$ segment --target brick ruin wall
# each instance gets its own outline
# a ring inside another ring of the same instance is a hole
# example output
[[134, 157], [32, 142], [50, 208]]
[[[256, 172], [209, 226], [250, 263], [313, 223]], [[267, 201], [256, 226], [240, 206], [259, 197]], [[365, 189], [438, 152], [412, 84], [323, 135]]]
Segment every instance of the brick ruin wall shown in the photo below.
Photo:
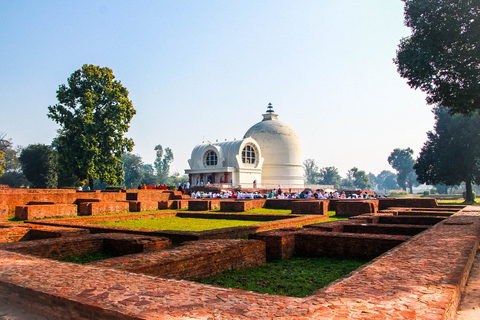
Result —
[[[421, 233], [377, 258], [356, 271], [303, 299], [260, 294], [233, 289], [216, 288], [185, 281], [169, 280], [111, 269], [52, 262], [5, 251], [0, 256], [0, 298], [12, 304], [20, 303], [55, 318], [68, 317], [78, 319], [150, 319], [167, 318], [260, 319], [281, 317], [290, 319], [297, 318], [313, 319], [324, 318], [386, 318], [407, 319], [418, 318], [441, 319], [454, 319], [456, 308], [478, 245], [480, 230], [480, 208], [469, 207]], [[297, 230], [298, 234], [309, 234], [309, 241], [318, 241], [327, 232]], [[399, 219], [418, 219], [423, 217], [390, 216]], [[367, 217], [361, 219], [379, 222], [381, 217]], [[353, 240], [340, 240], [336, 238], [352, 247], [356, 245]]]
[[181, 245], [170, 250], [162, 250], [140, 255], [132, 255], [109, 259], [90, 263], [89, 265], [93, 266], [137, 273], [158, 277], [172, 279], [186, 279], [193, 280], [222, 273], [223, 271], [231, 269], [243, 269], [261, 265], [266, 263], [265, 252], [265, 243], [261, 241], [249, 240], [204, 240], [200, 241], [185, 242]]

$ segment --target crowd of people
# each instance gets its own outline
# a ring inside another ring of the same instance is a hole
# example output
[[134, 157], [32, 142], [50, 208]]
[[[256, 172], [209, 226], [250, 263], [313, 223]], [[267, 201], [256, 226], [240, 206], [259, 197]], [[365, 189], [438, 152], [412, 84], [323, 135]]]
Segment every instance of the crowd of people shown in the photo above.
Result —
[[268, 193], [263, 193], [258, 191], [252, 192], [234, 192], [227, 190], [223, 190], [219, 193], [211, 192], [192, 192], [190, 195], [192, 199], [206, 199], [204, 198], [215, 199], [219, 198], [222, 199], [311, 199], [309, 200], [318, 199], [371, 199], [384, 198], [383, 196], [375, 195], [369, 195], [368, 193], [360, 194], [345, 194], [345, 192], [339, 193], [336, 191], [326, 192], [322, 189], [318, 189], [314, 192], [308, 188], [302, 191], [287, 193], [280, 188], [278, 189], [274, 189]]

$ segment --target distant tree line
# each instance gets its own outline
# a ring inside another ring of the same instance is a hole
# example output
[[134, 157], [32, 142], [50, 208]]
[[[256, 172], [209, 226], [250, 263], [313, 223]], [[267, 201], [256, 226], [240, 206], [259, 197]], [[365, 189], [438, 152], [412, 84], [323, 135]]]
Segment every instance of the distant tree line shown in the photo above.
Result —
[[[67, 168], [61, 168], [62, 163], [58, 161], [59, 155], [54, 145], [36, 144], [31, 144], [24, 148], [18, 147], [14, 148], [11, 139], [6, 139], [6, 133], [0, 136], [0, 184], [5, 184], [15, 188], [25, 187], [36, 188], [78, 188], [79, 186], [86, 187], [89, 181], [76, 179]], [[173, 154], [170, 148], [165, 148], [165, 153], [161, 152], [162, 146], [158, 144], [155, 148], [157, 155], [154, 165], [144, 163], [140, 155], [125, 153], [121, 158], [121, 164], [123, 168], [123, 182], [117, 185], [129, 188], [136, 188], [140, 185], [156, 185], [160, 184], [172, 185], [187, 181], [188, 177], [177, 172], [170, 174], [170, 165], [173, 160]], [[109, 184], [97, 178], [94, 182], [94, 189], [103, 189]]]

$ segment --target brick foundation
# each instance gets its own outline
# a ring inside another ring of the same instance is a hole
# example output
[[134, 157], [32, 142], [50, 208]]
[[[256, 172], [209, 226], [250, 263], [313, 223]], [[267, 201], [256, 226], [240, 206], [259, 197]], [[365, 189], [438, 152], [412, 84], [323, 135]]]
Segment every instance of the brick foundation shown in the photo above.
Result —
[[308, 257], [323, 256], [327, 257], [348, 258], [372, 259], [400, 244], [405, 241], [409, 237], [400, 235], [382, 235], [327, 232], [312, 230], [307, 230], [295, 233], [295, 253], [300, 256]]
[[379, 210], [383, 210], [392, 207], [405, 207], [426, 208], [434, 208], [438, 206], [438, 203], [436, 199], [432, 198], [388, 198], [386, 199], [378, 199], [379, 203]]
[[129, 202], [83, 202], [78, 205], [78, 211], [80, 215], [99, 215], [111, 213], [123, 213], [129, 212], [130, 207]]
[[17, 206], [15, 209], [15, 218], [18, 220], [25, 220], [47, 218], [51, 217], [66, 216], [77, 216], [77, 208], [75, 205], [63, 204], [54, 204], [52, 205], [33, 205]]
[[[187, 281], [178, 281], [117, 270], [63, 263], [1, 250], [0, 255], [0, 299], [6, 303], [19, 306], [54, 319], [70, 318], [75, 319], [203, 319], [386, 319], [455, 319], [456, 311], [471, 265], [479, 244], [480, 226], [480, 208], [471, 206], [431, 227], [378, 257], [350, 274], [304, 298], [292, 298], [203, 285]], [[361, 234], [344, 234], [344, 238], [335, 240], [345, 247], [363, 249], [352, 240]], [[319, 241], [319, 246], [328, 247], [318, 239], [320, 234], [335, 234], [331, 232], [302, 231], [295, 233], [318, 237], [304, 243]], [[431, 217], [392, 216], [360, 217], [365, 221], [385, 218], [406, 219], [437, 218]]]
[[355, 216], [360, 214], [369, 213], [374, 213], [378, 212], [378, 200], [363, 200], [356, 199], [352, 200], [336, 200], [336, 214], [342, 216]]
[[54, 259], [62, 259], [71, 255], [76, 256], [101, 252], [107, 252], [116, 255], [122, 255], [150, 251], [154, 251], [170, 247], [171, 243], [167, 238], [150, 237], [121, 234], [99, 234], [97, 235], [89, 235], [83, 236], [38, 240], [34, 242], [26, 242], [8, 243], [0, 244], [0, 249], [31, 255], [43, 258]]
[[202, 241], [186, 242], [182, 245], [169, 250], [165, 250], [143, 254], [132, 255], [109, 259], [90, 263], [90, 265], [103, 268], [109, 268], [159, 277], [173, 279], [197, 279], [218, 274], [225, 270], [234, 269], [243, 269], [263, 264], [266, 262], [265, 253], [265, 243], [261, 241], [249, 240], [204, 240]]
[[132, 212], [138, 212], [152, 210], [158, 210], [159, 208], [159, 202], [157, 201], [128, 201], [129, 205], [129, 211]]
[[301, 200], [299, 201], [293, 201], [291, 205], [292, 214], [311, 214], [324, 215], [328, 215], [328, 208], [329, 200]]

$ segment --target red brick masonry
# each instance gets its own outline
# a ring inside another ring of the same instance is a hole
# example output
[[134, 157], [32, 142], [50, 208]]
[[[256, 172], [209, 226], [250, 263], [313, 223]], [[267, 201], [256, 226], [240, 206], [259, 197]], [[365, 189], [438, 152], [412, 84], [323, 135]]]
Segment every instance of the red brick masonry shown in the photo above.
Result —
[[186, 281], [169, 280], [114, 270], [64, 263], [3, 251], [0, 255], [0, 297], [10, 304], [19, 304], [57, 319], [272, 319], [276, 318], [293, 319], [454, 319], [457, 306], [478, 246], [478, 237], [480, 233], [480, 208], [471, 206], [409, 240], [347, 276], [303, 299], [261, 294], [239, 290], [213, 287]]

